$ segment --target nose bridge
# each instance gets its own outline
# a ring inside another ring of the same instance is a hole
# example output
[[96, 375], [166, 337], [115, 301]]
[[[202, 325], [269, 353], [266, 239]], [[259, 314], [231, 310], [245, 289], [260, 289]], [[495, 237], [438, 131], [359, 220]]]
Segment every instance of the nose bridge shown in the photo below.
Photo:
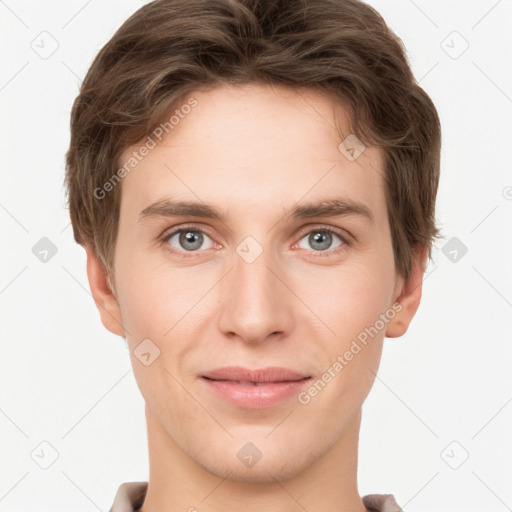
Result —
[[233, 256], [233, 265], [225, 298], [222, 302], [225, 306], [222, 316], [221, 328], [226, 333], [230, 332], [238, 335], [246, 341], [262, 341], [270, 334], [274, 332], [282, 332], [288, 328], [290, 319], [289, 301], [286, 296], [289, 292], [281, 282], [276, 275], [280, 274], [278, 261], [273, 256], [273, 252], [270, 247], [265, 247], [252, 236], [248, 236], [236, 247]]

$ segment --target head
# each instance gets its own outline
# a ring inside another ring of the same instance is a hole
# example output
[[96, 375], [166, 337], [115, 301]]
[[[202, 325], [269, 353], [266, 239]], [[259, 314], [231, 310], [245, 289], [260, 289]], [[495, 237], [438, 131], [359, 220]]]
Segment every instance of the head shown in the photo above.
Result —
[[[371, 387], [380, 360], [383, 338], [404, 335], [420, 303], [423, 274], [438, 232], [434, 215], [440, 163], [440, 123], [433, 103], [413, 77], [401, 42], [372, 7], [355, 0], [292, 1], [216, 0], [158, 0], [146, 5], [128, 19], [99, 53], [84, 80], [72, 110], [70, 147], [67, 154], [66, 185], [75, 240], [87, 249], [89, 282], [105, 328], [127, 340], [136, 378], [152, 422], [199, 465], [225, 477], [263, 481], [269, 474], [291, 476], [327, 453], [358, 421], [361, 406]], [[236, 407], [212, 393], [203, 376], [222, 366], [287, 367], [310, 378], [294, 399], [260, 409]], [[250, 440], [263, 453], [260, 463], [250, 469], [241, 464], [236, 452]], [[293, 417], [268, 434], [278, 421], [293, 411]], [[143, 364], [139, 347], [150, 354]]]

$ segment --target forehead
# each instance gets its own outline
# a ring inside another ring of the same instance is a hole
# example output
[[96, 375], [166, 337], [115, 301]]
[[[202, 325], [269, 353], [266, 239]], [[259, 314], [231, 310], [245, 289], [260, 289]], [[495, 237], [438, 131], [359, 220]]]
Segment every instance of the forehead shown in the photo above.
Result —
[[[340, 150], [341, 137], [335, 128], [335, 114], [343, 127], [346, 123], [346, 114], [333, 98], [308, 89], [296, 90], [287, 87], [256, 84], [241, 86], [222, 86], [191, 94], [188, 103], [192, 108], [174, 107], [168, 118], [173, 118], [160, 140], [153, 136], [154, 146], [122, 180], [122, 208], [140, 211], [151, 203], [166, 197], [202, 201], [223, 208], [230, 204], [239, 208], [260, 208], [264, 205], [295, 203], [303, 197], [308, 199], [332, 197], [337, 193], [359, 202], [370, 203], [374, 208], [385, 207], [383, 188], [383, 155], [377, 147], [366, 147], [356, 159], [347, 158], [347, 153]], [[121, 165], [141, 148], [143, 141], [126, 149], [121, 158]], [[344, 136], [351, 135], [345, 128]]]

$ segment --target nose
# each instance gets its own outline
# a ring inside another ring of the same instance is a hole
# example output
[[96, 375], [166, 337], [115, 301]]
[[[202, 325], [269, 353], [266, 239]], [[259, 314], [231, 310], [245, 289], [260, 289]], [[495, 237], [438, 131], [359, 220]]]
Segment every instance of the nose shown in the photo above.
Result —
[[272, 336], [283, 336], [291, 331], [294, 321], [294, 313], [297, 309], [297, 300], [286, 284], [289, 279], [283, 265], [272, 255], [270, 250], [263, 250], [253, 261], [245, 256], [243, 252], [233, 254], [233, 268], [223, 281], [220, 300], [222, 307], [220, 315], [220, 329], [227, 336], [239, 339], [251, 344], [260, 344]]

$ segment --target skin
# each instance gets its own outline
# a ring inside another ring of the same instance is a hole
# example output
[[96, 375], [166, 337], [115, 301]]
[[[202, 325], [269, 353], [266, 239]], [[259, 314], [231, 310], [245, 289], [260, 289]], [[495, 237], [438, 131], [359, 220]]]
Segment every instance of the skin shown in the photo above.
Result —
[[[372, 386], [379, 365], [384, 338], [404, 335], [420, 303], [426, 253], [419, 251], [409, 280], [396, 274], [384, 192], [382, 151], [370, 146], [354, 161], [349, 161], [338, 149], [341, 140], [334, 128], [335, 112], [343, 119], [344, 111], [331, 98], [310, 90], [300, 91], [255, 83], [241, 87], [223, 86], [193, 94], [199, 104], [123, 179], [119, 230], [115, 250], [113, 291], [95, 252], [87, 247], [87, 270], [91, 290], [106, 329], [126, 338], [136, 380], [146, 403], [150, 472], [148, 492], [141, 511], [260, 511], [283, 512], [366, 511], [357, 488], [357, 462], [361, 407]], [[307, 404], [300, 404], [296, 396], [271, 408], [255, 410], [234, 407], [213, 395], [200, 378], [201, 373], [223, 366], [238, 365], [253, 368], [283, 366], [319, 378], [350, 346], [357, 335], [398, 302], [402, 310]], [[374, 223], [359, 215], [293, 220], [284, 215], [297, 203], [343, 197], [366, 204], [374, 216]], [[138, 220], [140, 211], [155, 201], [168, 197], [212, 204], [225, 214], [224, 221], [187, 217]], [[163, 242], [163, 236], [183, 226], [206, 230], [199, 248], [193, 249], [177, 235]], [[159, 348], [161, 354], [147, 367], [133, 354], [138, 345], [147, 337]], [[235, 251], [248, 235], [256, 239], [264, 251], [250, 264]], [[251, 469], [240, 462], [236, 452], [251, 441], [263, 455]], [[335, 235], [322, 246], [311, 238], [325, 226], [351, 234], [348, 245]], [[126, 149], [122, 162], [141, 144]]]

